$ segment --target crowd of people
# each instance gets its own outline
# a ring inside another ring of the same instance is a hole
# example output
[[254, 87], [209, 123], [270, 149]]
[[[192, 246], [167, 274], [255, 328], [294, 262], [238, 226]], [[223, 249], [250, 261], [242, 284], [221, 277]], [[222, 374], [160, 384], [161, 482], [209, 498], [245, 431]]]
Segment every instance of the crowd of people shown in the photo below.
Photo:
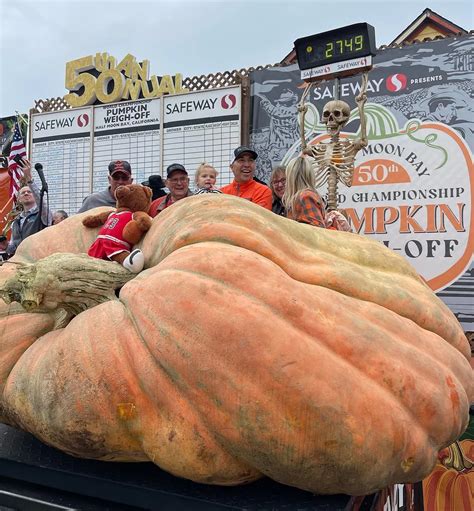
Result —
[[[351, 231], [349, 224], [343, 215], [337, 211], [326, 212], [324, 200], [315, 188], [315, 175], [308, 157], [302, 156], [293, 159], [287, 167], [279, 165], [272, 170], [269, 186], [255, 178], [257, 154], [252, 148], [241, 146], [233, 151], [230, 165], [234, 178], [231, 183], [220, 188], [216, 187], [218, 172], [211, 164], [205, 162], [199, 165], [194, 174], [194, 191], [190, 187], [190, 178], [186, 167], [178, 162], [167, 166], [165, 180], [159, 175], [152, 175], [142, 184], [151, 187], [153, 194], [149, 213], [152, 218], [176, 202], [190, 196], [205, 193], [219, 193], [232, 195], [247, 200], [267, 209], [278, 215], [317, 227]], [[61, 210], [52, 213], [48, 208], [42, 208], [39, 190], [31, 175], [31, 163], [25, 158], [21, 164], [26, 185], [19, 189], [18, 200], [21, 210], [12, 223], [10, 241], [4, 236], [0, 236], [0, 263], [13, 255], [22, 240], [48, 226], [55, 225], [68, 217], [67, 211]], [[116, 203], [115, 192], [119, 186], [131, 184], [133, 180], [131, 164], [124, 160], [114, 160], [108, 164], [108, 187], [85, 197], [78, 213], [85, 212], [100, 206], [114, 207]]]

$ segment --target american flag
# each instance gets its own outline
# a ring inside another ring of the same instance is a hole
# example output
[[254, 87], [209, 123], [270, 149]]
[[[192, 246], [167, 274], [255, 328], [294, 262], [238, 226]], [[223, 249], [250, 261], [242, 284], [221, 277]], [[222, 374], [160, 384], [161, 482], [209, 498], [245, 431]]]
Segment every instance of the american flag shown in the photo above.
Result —
[[14, 156], [18, 155], [25, 159], [26, 155], [26, 150], [20, 129], [18, 121], [15, 121], [14, 132], [11, 147], [9, 158], [9, 166], [8, 166], [10, 177], [10, 196], [15, 203], [16, 201], [19, 189], [21, 187], [20, 182], [23, 175], [21, 167], [13, 160]]

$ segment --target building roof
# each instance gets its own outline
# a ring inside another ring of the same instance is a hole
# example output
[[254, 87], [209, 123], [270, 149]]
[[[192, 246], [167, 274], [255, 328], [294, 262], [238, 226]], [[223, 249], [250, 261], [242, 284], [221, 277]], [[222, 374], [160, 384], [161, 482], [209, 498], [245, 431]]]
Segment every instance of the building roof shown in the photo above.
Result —
[[390, 44], [401, 44], [407, 42], [413, 42], [415, 39], [422, 40], [427, 37], [431, 39], [437, 36], [449, 36], [459, 34], [467, 34], [467, 30], [455, 24], [428, 8], [426, 8], [418, 17], [395, 38]]

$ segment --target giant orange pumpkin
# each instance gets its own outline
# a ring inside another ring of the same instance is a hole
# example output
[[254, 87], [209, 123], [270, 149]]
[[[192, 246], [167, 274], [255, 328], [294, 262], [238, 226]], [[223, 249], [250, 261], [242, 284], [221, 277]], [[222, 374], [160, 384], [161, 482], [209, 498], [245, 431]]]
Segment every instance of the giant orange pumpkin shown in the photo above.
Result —
[[[148, 268], [123, 286], [118, 297], [79, 313], [67, 326], [56, 329], [53, 313], [24, 313], [17, 304], [2, 305], [0, 321], [0, 416], [3, 421], [30, 432], [47, 443], [76, 456], [106, 460], [151, 461], [175, 475], [206, 483], [230, 485], [255, 480], [263, 474], [283, 483], [319, 493], [365, 494], [395, 483], [419, 481], [435, 466], [438, 450], [456, 440], [467, 426], [469, 402], [474, 398], [473, 372], [469, 362], [469, 345], [457, 321], [406, 261], [379, 243], [354, 234], [319, 229], [287, 220], [239, 198], [212, 194], [184, 199], [158, 215], [141, 244]], [[97, 233], [82, 228], [80, 214], [25, 240], [12, 263], [33, 262], [56, 252], [84, 253]], [[15, 274], [17, 265], [8, 263], [0, 271], [2, 281]], [[85, 280], [72, 289], [77, 297], [88, 288]]]

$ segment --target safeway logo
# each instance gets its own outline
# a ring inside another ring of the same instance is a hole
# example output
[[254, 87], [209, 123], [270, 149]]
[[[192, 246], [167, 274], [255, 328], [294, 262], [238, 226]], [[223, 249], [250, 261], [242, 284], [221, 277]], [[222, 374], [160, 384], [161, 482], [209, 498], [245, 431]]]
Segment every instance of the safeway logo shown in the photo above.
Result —
[[398, 92], [406, 88], [407, 84], [407, 75], [400, 73], [388, 76], [386, 80], [386, 87], [388, 91], [393, 92]]
[[77, 119], [77, 123], [79, 127], [86, 127], [89, 123], [89, 115], [86, 113], [79, 115]]
[[223, 109], [231, 109], [235, 107], [237, 100], [235, 95], [233, 94], [229, 94], [224, 96], [221, 98], [221, 105]]

